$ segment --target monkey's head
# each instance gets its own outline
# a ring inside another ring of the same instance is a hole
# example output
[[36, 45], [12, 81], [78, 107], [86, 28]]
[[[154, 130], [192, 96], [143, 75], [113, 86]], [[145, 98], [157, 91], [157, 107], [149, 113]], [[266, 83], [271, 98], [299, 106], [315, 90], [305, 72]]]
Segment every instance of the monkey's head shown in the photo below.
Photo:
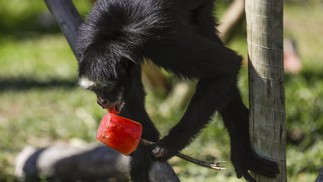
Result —
[[120, 111], [123, 105], [123, 100], [124, 92], [131, 79], [129, 79], [130, 74], [130, 70], [132, 66], [133, 62], [128, 59], [123, 57], [119, 58], [112, 58], [104, 52], [101, 52], [93, 49], [91, 53], [85, 52], [83, 55], [79, 63], [79, 85], [82, 87], [95, 93], [97, 97], [97, 103], [103, 108], [112, 108], [120, 113]]
[[136, 77], [134, 75], [143, 59], [143, 57], [140, 52], [140, 45], [132, 43], [133, 37], [125, 32], [120, 31], [120, 29], [108, 28], [97, 29], [97, 27], [87, 23], [82, 26], [80, 30], [79, 45], [80, 60], [79, 61], [79, 85], [84, 88], [93, 91], [97, 96], [97, 103], [103, 108], [113, 108], [118, 111], [120, 111], [124, 103], [123, 99], [125, 90], [128, 90], [133, 81]]
[[80, 26], [79, 35], [78, 50], [80, 54], [79, 67], [79, 84], [84, 88], [91, 90], [97, 94], [97, 102], [104, 108], [115, 107], [118, 111], [123, 103], [124, 91], [129, 87], [135, 86], [134, 79], [141, 79], [138, 75], [140, 71], [139, 67], [143, 60], [143, 49], [151, 39], [159, 39], [163, 36], [161, 32], [166, 32], [160, 27], [168, 27], [165, 25], [168, 21], [158, 7], [162, 7], [158, 0], [156, 5], [147, 9], [145, 1], [136, 0], [136, 3], [128, 3], [128, 1], [117, 0], [112, 3], [107, 3], [107, 1], [98, 1], [91, 11], [85, 22]]
[[103, 108], [112, 108], [118, 111], [120, 111], [123, 105], [124, 92], [131, 81], [132, 83], [133, 76], [131, 76], [132, 71], [140, 58], [139, 54], [136, 51], [138, 47], [126, 42], [127, 37], [118, 32], [114, 29], [104, 29], [100, 31], [94, 29], [97, 27], [93, 27], [88, 24], [83, 24], [80, 30], [79, 45], [80, 58], [79, 63], [79, 85], [84, 88], [93, 91], [97, 96], [97, 103]]

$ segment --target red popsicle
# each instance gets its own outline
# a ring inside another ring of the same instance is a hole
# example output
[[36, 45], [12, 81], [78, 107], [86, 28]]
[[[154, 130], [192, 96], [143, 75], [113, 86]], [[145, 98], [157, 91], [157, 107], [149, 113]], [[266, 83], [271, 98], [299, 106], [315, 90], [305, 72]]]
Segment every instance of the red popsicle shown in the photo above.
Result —
[[[142, 127], [140, 123], [134, 121], [117, 115], [118, 112], [114, 109], [110, 109], [109, 113], [104, 116], [101, 121], [97, 133], [97, 140], [114, 149], [126, 155], [131, 154], [137, 147], [141, 139], [142, 131]], [[195, 159], [180, 153], [177, 153], [176, 156], [193, 163], [201, 166], [217, 170], [226, 169], [218, 165], [221, 163], [211, 163]], [[154, 143], [147, 140], [142, 140], [148, 145]]]
[[128, 155], [132, 153], [137, 147], [140, 141], [141, 136], [142, 132], [142, 128], [141, 124], [132, 120], [122, 117], [110, 112], [111, 113], [108, 113], [103, 117], [101, 121], [98, 129], [96, 138], [101, 142], [110, 147], [126, 155]]

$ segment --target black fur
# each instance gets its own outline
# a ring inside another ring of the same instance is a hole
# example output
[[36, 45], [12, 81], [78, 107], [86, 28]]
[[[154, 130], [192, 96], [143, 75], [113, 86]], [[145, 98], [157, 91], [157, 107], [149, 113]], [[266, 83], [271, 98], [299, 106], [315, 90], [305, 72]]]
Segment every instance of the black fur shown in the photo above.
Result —
[[[258, 156], [253, 150], [250, 143], [248, 125], [248, 109], [243, 105], [237, 85], [237, 77], [242, 59], [233, 51], [225, 47], [215, 33], [215, 24], [213, 15], [213, 0], [98, 0], [80, 30], [79, 47], [81, 54], [81, 59], [79, 63], [79, 74], [81, 85], [94, 91], [98, 97], [98, 103], [105, 108], [114, 107], [121, 111], [121, 115], [131, 118], [142, 123], [143, 127], [143, 138], [156, 142], [156, 144], [148, 147], [140, 146], [132, 156], [131, 169], [131, 177], [133, 181], [140, 182], [149, 181], [148, 174], [152, 161], [165, 161], [187, 146], [198, 134], [206, 125], [217, 110], [222, 117], [231, 139], [231, 158], [238, 177], [244, 177], [249, 181], [255, 181], [250, 175], [248, 170], [270, 177], [274, 177], [279, 173], [278, 164]], [[141, 68], [144, 58], [149, 58], [157, 65], [166, 69], [181, 77], [188, 79], [199, 79], [196, 90], [185, 113], [176, 126], [171, 129], [168, 135], [161, 139], [157, 130], [151, 121], [144, 107], [145, 94], [141, 80]]]

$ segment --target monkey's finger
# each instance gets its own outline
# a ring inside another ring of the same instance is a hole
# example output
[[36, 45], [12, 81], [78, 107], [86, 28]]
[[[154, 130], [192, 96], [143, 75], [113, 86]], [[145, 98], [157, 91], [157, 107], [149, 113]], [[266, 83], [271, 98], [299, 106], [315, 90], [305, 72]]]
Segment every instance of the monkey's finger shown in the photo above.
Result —
[[275, 178], [279, 172], [279, 167], [277, 163], [273, 161], [268, 160], [264, 158], [257, 156], [257, 159], [252, 161], [252, 167], [250, 169], [255, 172], [262, 175], [272, 178]]
[[277, 174], [275, 167], [271, 166], [264, 166], [258, 165], [258, 167], [255, 167], [251, 169], [252, 171], [256, 173], [267, 177], [274, 178], [278, 175]]
[[249, 174], [248, 170], [246, 170], [242, 172], [243, 177], [249, 182], [258, 182]]
[[242, 177], [242, 173], [241, 172], [238, 168], [234, 167], [235, 169], [237, 178], [241, 178]]

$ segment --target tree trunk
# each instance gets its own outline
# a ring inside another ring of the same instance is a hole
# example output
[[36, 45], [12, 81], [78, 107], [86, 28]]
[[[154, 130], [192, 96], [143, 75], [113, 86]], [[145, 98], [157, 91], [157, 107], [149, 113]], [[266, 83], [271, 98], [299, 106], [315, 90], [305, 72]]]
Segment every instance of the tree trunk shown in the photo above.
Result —
[[255, 174], [254, 175], [257, 181], [277, 181], [282, 182], [286, 181], [286, 152], [285, 113], [284, 79], [283, 60], [283, 1], [279, 0], [246, 0], [247, 36], [248, 41], [249, 75], [250, 113], [250, 125], [251, 141], [257, 153], [275, 161], [280, 165], [280, 173], [276, 179], [271, 179]]

